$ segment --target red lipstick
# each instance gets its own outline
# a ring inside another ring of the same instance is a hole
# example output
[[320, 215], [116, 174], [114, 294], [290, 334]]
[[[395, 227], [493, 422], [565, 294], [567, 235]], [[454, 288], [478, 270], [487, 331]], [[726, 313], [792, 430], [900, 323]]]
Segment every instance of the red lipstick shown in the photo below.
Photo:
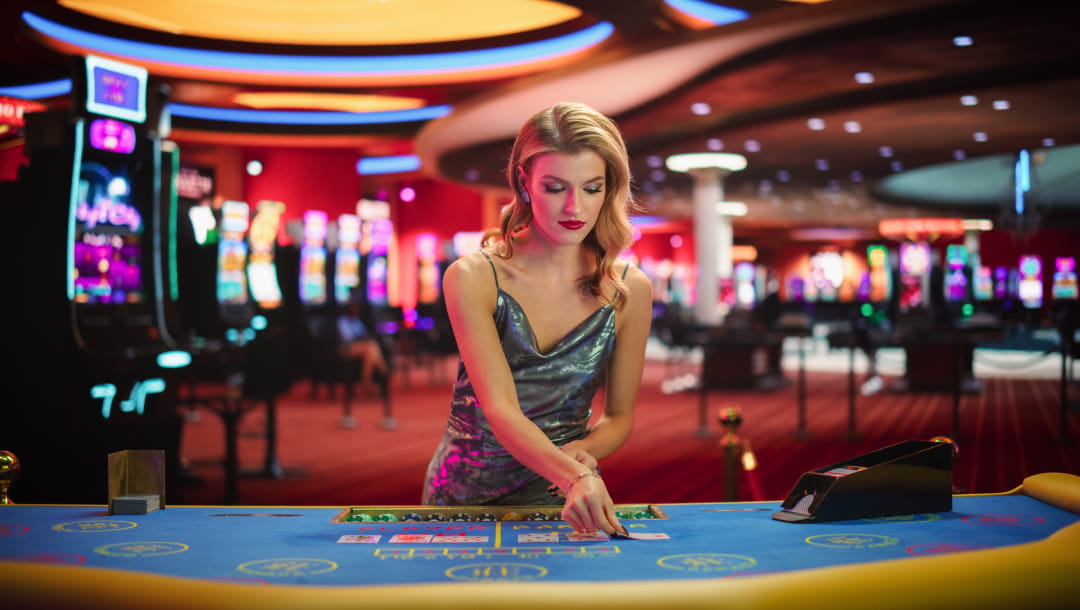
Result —
[[576, 220], [570, 220], [566, 221], [561, 221], [557, 224], [569, 230], [577, 230], [585, 226], [585, 222]]

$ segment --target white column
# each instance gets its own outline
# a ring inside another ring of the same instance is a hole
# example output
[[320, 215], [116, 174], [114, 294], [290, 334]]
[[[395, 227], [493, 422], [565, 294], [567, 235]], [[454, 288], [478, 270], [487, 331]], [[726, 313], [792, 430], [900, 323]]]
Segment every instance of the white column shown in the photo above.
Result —
[[722, 179], [727, 171], [716, 167], [693, 168], [689, 172], [694, 179], [693, 210], [695, 249], [697, 268], [695, 319], [697, 323], [705, 325], [719, 324], [719, 279], [732, 276], [732, 248], [733, 234], [730, 216], [718, 214], [716, 207], [723, 199]]

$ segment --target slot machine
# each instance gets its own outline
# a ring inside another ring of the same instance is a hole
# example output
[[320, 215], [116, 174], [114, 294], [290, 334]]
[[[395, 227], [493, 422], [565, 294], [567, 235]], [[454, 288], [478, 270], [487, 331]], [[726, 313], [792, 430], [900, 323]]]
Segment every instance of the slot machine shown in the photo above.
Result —
[[1055, 271], [1052, 280], [1051, 296], [1055, 300], [1077, 300], [1080, 296], [1078, 293], [1078, 286], [1076, 270], [1076, 257], [1055, 257]]
[[945, 265], [943, 277], [943, 288], [946, 312], [949, 317], [955, 320], [968, 318], [973, 312], [971, 293], [968, 271], [969, 253], [965, 245], [951, 244], [946, 247]]
[[249, 253], [246, 269], [247, 282], [256, 307], [263, 311], [276, 310], [282, 306], [282, 295], [275, 258], [277, 235], [285, 205], [277, 201], [260, 201], [251, 220], [248, 236]]
[[24, 227], [14, 247], [33, 261], [16, 269], [20, 310], [18, 353], [10, 373], [18, 397], [9, 408], [0, 443], [20, 456], [26, 468], [19, 487], [22, 502], [104, 502], [107, 498], [107, 454], [126, 449], [164, 449], [170, 474], [178, 463], [180, 419], [176, 407], [176, 372], [190, 363], [191, 354], [180, 349], [171, 329], [176, 328], [175, 235], [175, 147], [163, 140], [168, 134], [167, 89], [152, 82], [144, 68], [90, 56], [73, 59], [71, 107], [27, 114], [27, 164], [18, 180], [17, 225]]
[[753, 308], [758, 301], [757, 292], [755, 285], [755, 267], [751, 262], [743, 261], [736, 264], [733, 270], [734, 284], [734, 303], [736, 307], [743, 308]]
[[346, 303], [360, 285], [360, 256], [359, 249], [361, 234], [361, 220], [354, 214], [341, 214], [337, 222], [337, 239], [338, 243], [334, 257], [334, 297], [337, 304], [342, 305]]
[[218, 243], [215, 285], [219, 311], [226, 328], [227, 336], [232, 336], [240, 329], [247, 327], [254, 314], [254, 307], [249, 294], [246, 269], [249, 251], [246, 236], [250, 221], [250, 213], [248, 203], [239, 201], [225, 201], [221, 206], [220, 235]]
[[1034, 255], [1020, 255], [1018, 264], [1019, 280], [1017, 286], [1017, 293], [1021, 303], [1027, 310], [1036, 310], [1042, 308], [1044, 297], [1041, 257]]
[[929, 305], [926, 285], [929, 279], [931, 263], [931, 253], [929, 244], [925, 242], [904, 242], [900, 244], [899, 255], [900, 278], [899, 295], [899, 311], [904, 313], [919, 309], [926, 309]]

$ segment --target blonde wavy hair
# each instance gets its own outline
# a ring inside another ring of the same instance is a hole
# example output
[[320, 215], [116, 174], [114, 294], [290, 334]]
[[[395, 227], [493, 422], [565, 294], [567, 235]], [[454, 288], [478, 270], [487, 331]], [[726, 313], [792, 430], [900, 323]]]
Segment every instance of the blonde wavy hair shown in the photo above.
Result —
[[482, 242], [485, 247], [496, 238], [501, 238], [501, 255], [509, 259], [513, 255], [514, 233], [530, 225], [533, 218], [531, 204], [523, 201], [518, 186], [518, 168], [528, 175], [533, 161], [537, 156], [549, 153], [572, 154], [588, 151], [597, 153], [605, 162], [605, 196], [596, 224], [584, 240], [584, 245], [596, 258], [595, 272], [578, 279], [579, 287], [583, 292], [607, 300], [601, 289], [602, 282], [608, 278], [614, 287], [614, 296], [608, 301], [617, 309], [621, 309], [627, 298], [627, 288], [613, 267], [618, 255], [633, 242], [629, 214], [634, 205], [630, 191], [631, 175], [627, 149], [620, 132], [612, 120], [584, 104], [563, 102], [540, 111], [527, 120], [519, 131], [512, 149], [506, 172], [508, 181], [515, 195], [513, 201], [503, 210], [499, 227], [486, 232]]

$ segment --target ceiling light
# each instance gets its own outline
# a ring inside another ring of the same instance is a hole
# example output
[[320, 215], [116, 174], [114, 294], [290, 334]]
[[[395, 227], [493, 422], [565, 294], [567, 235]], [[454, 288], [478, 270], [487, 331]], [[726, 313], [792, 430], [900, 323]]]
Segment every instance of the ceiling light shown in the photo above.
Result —
[[897, 160], [891, 162], [890, 166], [893, 172], [899, 172], [903, 171], [903, 166], [901, 162]]
[[654, 169], [650, 174], [650, 179], [656, 182], [661, 182], [665, 181], [666, 177], [666, 173], [660, 169]]
[[965, 151], [958, 149], [953, 151], [953, 158], [956, 160], [962, 160], [966, 159], [966, 155]]
[[777, 173], [777, 177], [778, 181], [785, 183], [789, 182], [791, 178], [790, 172], [786, 170], [779, 170]]
[[744, 202], [732, 201], [722, 201], [715, 204], [715, 210], [718, 214], [726, 216], [745, 216], [748, 212], [748, 206]]
[[964, 47], [973, 45], [973, 39], [969, 36], [963, 35], [961, 36], [955, 36], [953, 39], [953, 44], [958, 47]]
[[749, 152], [759, 152], [761, 148], [760, 143], [755, 140], [747, 140], [744, 144], [745, 150]]
[[986, 132], [975, 132], [973, 136], [974, 140], [978, 142], [984, 142], [988, 141], [988, 136]]
[[71, 92], [72, 84], [71, 79], [62, 79], [60, 80], [16, 86], [0, 87], [0, 95], [2, 95], [32, 100], [66, 95]]
[[377, 124], [424, 121], [440, 117], [449, 113], [451, 108], [445, 105], [402, 110], [360, 113], [350, 112], [273, 110], [260, 110], [198, 106], [174, 103], [169, 103], [169, 110], [174, 117], [201, 119], [214, 121], [265, 124], [304, 125], [354, 125]]
[[701, 21], [710, 26], [723, 25], [747, 19], [750, 14], [746, 11], [715, 4], [702, 0], [664, 0], [666, 5], [691, 20]]
[[965, 106], [973, 106], [978, 104], [978, 100], [977, 96], [973, 95], [965, 95], [960, 98], [961, 104]]
[[400, 45], [448, 42], [504, 36], [564, 24], [580, 17], [583, 12], [569, 3], [526, 0], [456, 0], [450, 4], [442, 0], [374, 1], [346, 0], [325, 0], [301, 2], [294, 0], [223, 1], [219, 0], [186, 0], [182, 2], [147, 2], [143, 0], [58, 0], [66, 8], [106, 20], [176, 35], [272, 44], [347, 46], [354, 45]]
[[1056, 142], [1053, 138], [1044, 138], [1042, 141], [1042, 146], [1045, 147], [1051, 147], [1055, 146]]
[[710, 138], [707, 142], [707, 146], [709, 150], [714, 151], [719, 151], [723, 150], [724, 146], [723, 141], [718, 138]]
[[859, 72], [855, 74], [855, 81], [861, 84], [869, 84], [874, 82], [874, 77], [872, 73], [866, 72]]
[[822, 158], [818, 158], [820, 159], [815, 160], [814, 167], [820, 171], [827, 171], [829, 168], [829, 164], [827, 160]]
[[691, 105], [691, 112], [695, 115], [702, 116], [710, 114], [711, 110], [711, 106], [707, 103], [702, 102], [698, 102]]
[[368, 175], [394, 173], [400, 173], [412, 171], [419, 169], [421, 164], [419, 158], [415, 155], [398, 155], [394, 156], [374, 157], [361, 158], [357, 163], [357, 173], [361, 175]]
[[811, 118], [807, 120], [807, 125], [809, 129], [817, 131], [825, 129], [825, 121], [820, 118]]
[[658, 155], [650, 155], [646, 158], [646, 162], [649, 167], [654, 168], [662, 167], [664, 163], [663, 159]]
[[863, 174], [858, 170], [853, 170], [850, 175], [853, 182], [862, 182], [863, 178]]
[[569, 57], [600, 44], [615, 32], [611, 22], [601, 22], [567, 34], [537, 41], [498, 47], [444, 52], [389, 55], [296, 55], [220, 51], [204, 48], [181, 47], [119, 38], [82, 30], [48, 20], [28, 11], [22, 13], [22, 20], [44, 38], [48, 46], [65, 48], [65, 52], [124, 57], [160, 76], [199, 77], [209, 80], [227, 79], [231, 82], [264, 83], [286, 83], [293, 86], [303, 83], [331, 84], [345, 79], [352, 86], [374, 81], [384, 86], [391, 84], [423, 84], [458, 82], [533, 71], [538, 64], [549, 66], [552, 61]]
[[846, 121], [844, 124], [844, 130], [849, 133], [857, 133], [861, 132], [861, 124], [857, 121]]
[[893, 156], [893, 149], [889, 146], [881, 146], [879, 149], [879, 155], [884, 158], [888, 158]]
[[991, 104], [995, 110], [1005, 110], [1010, 108], [1010, 103], [1006, 100], [996, 100]]
[[667, 168], [673, 171], [687, 172], [693, 169], [716, 168], [725, 169], [729, 171], [739, 171], [746, 168], [747, 164], [746, 157], [732, 153], [687, 153], [669, 156], [666, 162]]
[[259, 176], [263, 171], [263, 165], [260, 161], [256, 160], [251, 160], [246, 166], [246, 171], [248, 175], [253, 176]]
[[423, 99], [413, 97], [304, 92], [241, 92], [234, 95], [231, 100], [238, 105], [259, 109], [284, 109], [329, 110], [348, 112], [377, 112], [420, 108], [426, 104]]

